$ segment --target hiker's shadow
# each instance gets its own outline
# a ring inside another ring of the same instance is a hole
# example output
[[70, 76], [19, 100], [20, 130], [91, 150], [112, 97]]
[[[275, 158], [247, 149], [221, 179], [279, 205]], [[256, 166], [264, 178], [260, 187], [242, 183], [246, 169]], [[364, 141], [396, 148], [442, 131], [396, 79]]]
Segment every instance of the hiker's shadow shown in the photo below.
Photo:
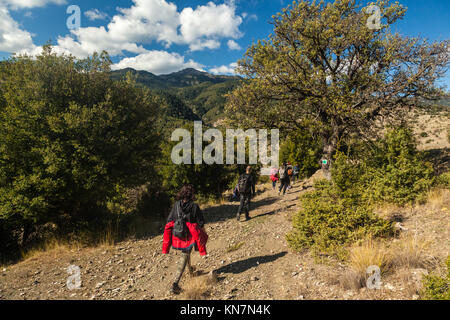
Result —
[[[205, 215], [205, 219], [207, 223], [211, 223], [218, 222], [230, 219], [235, 219], [237, 210], [239, 206], [239, 202], [232, 202], [234, 203], [222, 204], [221, 206], [213, 207], [209, 208], [204, 211]], [[250, 204], [250, 214], [255, 210], [259, 208], [259, 207], [271, 205], [277, 201], [277, 198], [273, 197], [269, 197], [271, 198], [266, 198], [254, 201], [252, 200]]]
[[223, 273], [227, 273], [238, 274], [246, 271], [261, 264], [272, 262], [286, 255], [288, 252], [282, 252], [272, 255], [261, 256], [249, 258], [244, 260], [237, 261], [221, 267], [215, 271], [218, 274]]

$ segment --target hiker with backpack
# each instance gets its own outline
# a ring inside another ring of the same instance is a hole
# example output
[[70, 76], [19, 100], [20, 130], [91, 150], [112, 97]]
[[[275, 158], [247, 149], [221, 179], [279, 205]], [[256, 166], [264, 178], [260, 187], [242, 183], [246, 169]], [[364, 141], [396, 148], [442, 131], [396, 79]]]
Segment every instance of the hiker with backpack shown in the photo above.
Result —
[[252, 167], [248, 166], [245, 173], [240, 176], [238, 182], [238, 189], [240, 196], [240, 203], [237, 214], [237, 220], [240, 221], [240, 215], [244, 209], [245, 215], [246, 221], [250, 219], [249, 214], [251, 197], [255, 195], [255, 178], [252, 172]]
[[194, 271], [190, 259], [192, 249], [199, 252], [200, 256], [206, 256], [206, 244], [208, 236], [204, 228], [204, 219], [203, 214], [198, 205], [194, 202], [195, 196], [195, 192], [192, 185], [184, 185], [177, 195], [177, 199], [168, 217], [164, 232], [162, 254], [168, 254], [171, 247], [182, 252], [182, 256], [175, 280], [172, 284], [171, 292], [177, 294], [181, 292], [181, 288], [179, 286], [179, 282], [187, 265], [189, 274], [193, 275]]
[[270, 174], [270, 178], [272, 181], [272, 186], [273, 190], [275, 190], [277, 181], [279, 180], [278, 171], [278, 169], [274, 167], [271, 170]]
[[279, 193], [278, 191], [279, 196], [281, 194], [281, 190], [283, 190], [283, 195], [285, 194], [287, 189], [290, 184], [290, 178], [288, 174], [288, 171], [286, 163], [283, 163], [283, 164], [279, 171], [280, 182]]
[[293, 177], [292, 181], [294, 182], [298, 180], [299, 180], [299, 166], [297, 163], [293, 168]]
[[293, 184], [293, 167], [289, 161], [287, 164], [287, 173], [289, 177], [289, 184], [287, 188], [287, 190], [290, 190], [292, 186], [291, 183], [292, 182]]

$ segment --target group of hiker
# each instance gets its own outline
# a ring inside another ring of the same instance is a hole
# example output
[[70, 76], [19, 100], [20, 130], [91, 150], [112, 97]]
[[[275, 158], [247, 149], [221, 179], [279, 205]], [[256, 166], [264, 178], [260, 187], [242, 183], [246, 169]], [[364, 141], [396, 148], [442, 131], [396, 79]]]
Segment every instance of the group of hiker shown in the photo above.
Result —
[[272, 187], [274, 191], [276, 189], [276, 185], [279, 180], [280, 183], [278, 192], [279, 196], [283, 191], [283, 195], [290, 189], [293, 183], [299, 179], [299, 166], [297, 165], [292, 166], [289, 162], [284, 162], [282, 166], [278, 169], [276, 168], [272, 168], [270, 174], [270, 178], [272, 182]]
[[[194, 271], [190, 261], [191, 253], [193, 249], [199, 252], [200, 256], [206, 256], [206, 245], [208, 237], [204, 227], [205, 223], [202, 211], [195, 202], [195, 191], [193, 185], [184, 185], [177, 195], [176, 200], [169, 214], [164, 231], [162, 253], [168, 254], [171, 247], [182, 252], [182, 257], [174, 281], [171, 287], [171, 293], [178, 294], [182, 291], [179, 286], [179, 282], [186, 268], [188, 268], [188, 273], [193, 275]], [[240, 215], [244, 212], [246, 221], [250, 219], [249, 213], [251, 200], [256, 194], [255, 190], [256, 178], [251, 166], [247, 166], [245, 172], [239, 176], [238, 182], [234, 191], [234, 196], [240, 200], [240, 202], [236, 216], [237, 220], [240, 221]], [[279, 195], [283, 189], [283, 195], [290, 187], [292, 182], [298, 179], [299, 170], [298, 165], [292, 166], [288, 163], [284, 163], [279, 169], [273, 167], [270, 176], [273, 183], [274, 191], [278, 180], [280, 180]]]

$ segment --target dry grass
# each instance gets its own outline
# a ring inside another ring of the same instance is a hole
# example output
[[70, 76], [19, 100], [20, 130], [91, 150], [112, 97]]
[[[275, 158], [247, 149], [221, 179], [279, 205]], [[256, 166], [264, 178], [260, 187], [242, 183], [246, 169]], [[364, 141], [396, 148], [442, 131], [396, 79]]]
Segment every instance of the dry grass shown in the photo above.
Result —
[[76, 250], [80, 250], [81, 248], [112, 247], [117, 243], [118, 237], [118, 230], [116, 226], [109, 225], [106, 229], [93, 237], [92, 233], [79, 233], [74, 239], [51, 238], [25, 251], [21, 251], [21, 261], [24, 261], [37, 258], [42, 256], [55, 257]]
[[353, 270], [365, 275], [366, 271], [369, 266], [375, 265], [379, 267], [382, 273], [386, 272], [390, 268], [392, 264], [392, 260], [391, 251], [382, 243], [370, 239], [365, 241], [359, 245], [354, 246], [350, 248], [349, 257], [349, 264]]
[[418, 280], [409, 269], [405, 268], [404, 268], [397, 270], [397, 275], [401, 284], [404, 289], [407, 296], [411, 298], [415, 295], [421, 296], [420, 295], [420, 293], [422, 288], [421, 281], [418, 281]]
[[390, 249], [383, 243], [369, 239], [357, 245], [355, 245], [349, 248], [348, 265], [349, 263], [350, 268], [345, 270], [339, 277], [339, 283], [342, 289], [347, 290], [356, 290], [365, 286], [369, 275], [367, 273], [368, 267], [373, 266], [378, 266], [382, 274], [387, 272], [392, 267], [392, 258]]
[[402, 268], [400, 267], [411, 268], [425, 268], [427, 264], [426, 253], [430, 245], [430, 242], [419, 237], [415, 236], [406, 236], [395, 243], [391, 250], [392, 262], [395, 267]]
[[184, 286], [184, 295], [187, 300], [204, 300], [210, 293], [211, 289], [217, 282], [217, 278], [215, 274], [211, 274], [196, 277], [192, 277], [188, 279]]
[[426, 206], [432, 209], [437, 210], [448, 209], [447, 207], [450, 203], [450, 189], [438, 188], [429, 191], [428, 193]]
[[73, 250], [79, 250], [82, 246], [78, 243], [70, 243], [56, 239], [51, 239], [38, 246], [33, 248], [26, 251], [21, 251], [21, 260], [24, 261], [40, 257], [44, 255], [52, 257], [53, 256], [59, 256], [63, 254], [67, 253]]
[[366, 275], [362, 273], [352, 269], [346, 269], [339, 277], [339, 284], [342, 289], [347, 290], [357, 290], [365, 286], [366, 276]]

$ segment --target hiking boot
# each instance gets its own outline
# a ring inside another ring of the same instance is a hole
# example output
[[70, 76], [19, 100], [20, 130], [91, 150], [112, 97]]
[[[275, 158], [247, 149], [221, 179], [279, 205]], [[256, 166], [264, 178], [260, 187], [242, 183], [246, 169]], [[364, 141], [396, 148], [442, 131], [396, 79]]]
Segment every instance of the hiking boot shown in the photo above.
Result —
[[171, 292], [172, 294], [176, 294], [176, 295], [181, 293], [181, 289], [177, 283], [173, 283], [171, 288]]

